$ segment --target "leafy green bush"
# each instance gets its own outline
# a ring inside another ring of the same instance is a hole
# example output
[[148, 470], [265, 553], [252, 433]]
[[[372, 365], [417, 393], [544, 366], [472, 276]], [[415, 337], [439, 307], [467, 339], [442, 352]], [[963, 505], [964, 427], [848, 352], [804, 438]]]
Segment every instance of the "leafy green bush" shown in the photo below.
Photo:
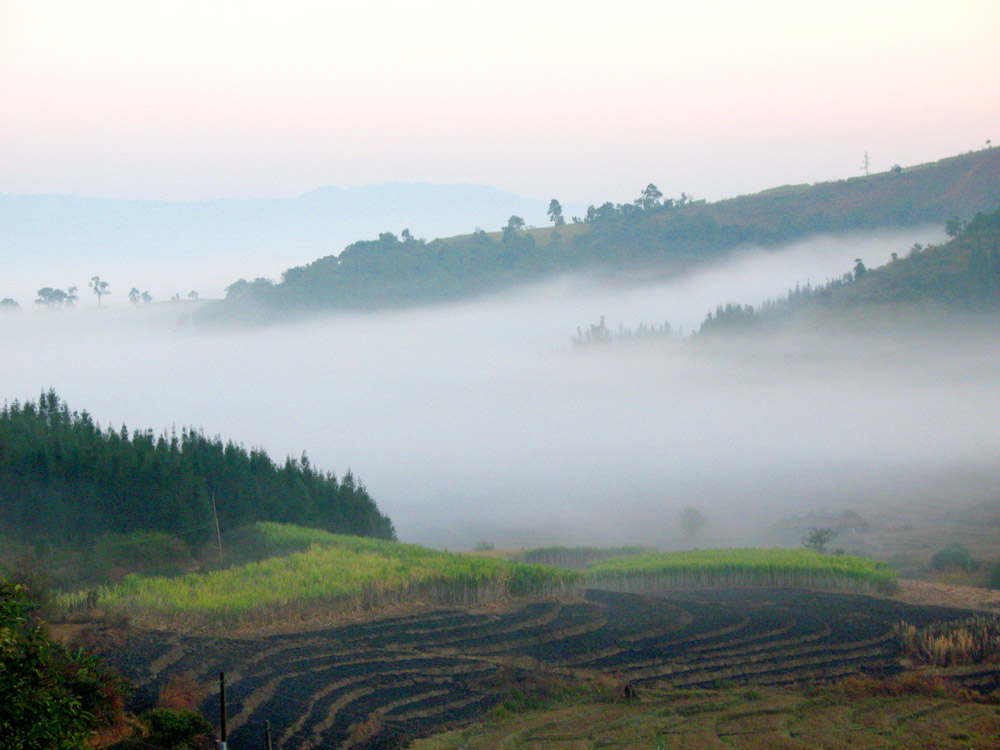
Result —
[[82, 651], [69, 652], [50, 640], [39, 625], [31, 623], [26, 614], [27, 605], [22, 587], [0, 578], [0, 743], [5, 750], [81, 750], [88, 747], [87, 739], [98, 725], [110, 722], [121, 708], [125, 682], [105, 669], [97, 658]]
[[936, 570], [943, 570], [951, 568], [956, 568], [967, 571], [973, 570], [976, 566], [976, 562], [972, 557], [968, 549], [963, 545], [959, 543], [954, 543], [934, 554], [931, 559], [931, 565]]

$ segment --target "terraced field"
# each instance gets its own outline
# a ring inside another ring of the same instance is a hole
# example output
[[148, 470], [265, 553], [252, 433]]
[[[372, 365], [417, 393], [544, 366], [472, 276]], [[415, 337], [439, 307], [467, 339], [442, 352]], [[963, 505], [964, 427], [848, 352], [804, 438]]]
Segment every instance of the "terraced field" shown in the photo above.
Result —
[[684, 750], [711, 748], [738, 750], [885, 750], [904, 748], [933, 748], [937, 750], [997, 750], [1000, 746], [1000, 707], [930, 693], [856, 696], [831, 688], [815, 691], [763, 688], [706, 691], [645, 691], [639, 701], [583, 701], [489, 719], [473, 726], [415, 741], [411, 750], [493, 750], [500, 748], [575, 750], [579, 748]]
[[[835, 679], [860, 672], [881, 677], [899, 671], [899, 648], [891, 630], [901, 619], [917, 626], [967, 615], [961, 610], [921, 607], [866, 596], [777, 589], [722, 590], [676, 591], [650, 596], [590, 591], [582, 602], [532, 602], [513, 611], [473, 614], [457, 610], [443, 610], [320, 631], [255, 639], [212, 639], [141, 632], [110, 656], [140, 686], [137, 701], [152, 701], [162, 686], [177, 676], [196, 680], [206, 688], [202, 711], [208, 718], [217, 714], [217, 672], [227, 672], [231, 747], [259, 747], [264, 720], [275, 729], [276, 747], [302, 749], [324, 747], [399, 747], [411, 739], [470, 722], [517, 691], [530, 693], [542, 680], [574, 681], [597, 677], [630, 683], [638, 689], [701, 688], [723, 684], [777, 686]], [[1000, 669], [967, 670], [961, 681], [989, 690], [1000, 684]]]

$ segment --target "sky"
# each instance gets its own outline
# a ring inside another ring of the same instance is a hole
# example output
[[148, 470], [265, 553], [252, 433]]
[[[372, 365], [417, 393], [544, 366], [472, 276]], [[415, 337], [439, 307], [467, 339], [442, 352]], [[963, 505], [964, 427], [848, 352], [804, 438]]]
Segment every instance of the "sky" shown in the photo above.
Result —
[[363, 3], [155, 0], [0, 0], [0, 194], [46, 193], [171, 200], [291, 197], [325, 185], [350, 187], [390, 181], [487, 184], [536, 198], [589, 203], [632, 200], [649, 181], [669, 195], [716, 199], [779, 185], [857, 176], [867, 150], [873, 172], [928, 161], [1000, 141], [1000, 47], [996, 43], [1000, 6], [995, 0], [783, 2], [625, 0], [618, 3], [552, 0], [470, 3], [465, 0], [371, 1]]

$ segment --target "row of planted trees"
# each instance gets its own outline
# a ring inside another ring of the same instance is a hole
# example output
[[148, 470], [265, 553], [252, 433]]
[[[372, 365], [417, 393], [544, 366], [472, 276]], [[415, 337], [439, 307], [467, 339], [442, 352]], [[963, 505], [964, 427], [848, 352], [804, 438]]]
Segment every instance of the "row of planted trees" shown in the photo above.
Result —
[[261, 448], [249, 448], [187, 427], [178, 433], [155, 435], [153, 431], [103, 428], [86, 412], [71, 412], [52, 390], [35, 401], [6, 404], [0, 412], [0, 526], [9, 537], [59, 544], [90, 539], [109, 532], [126, 533], [138, 530], [162, 531], [192, 542], [208, 540], [216, 533], [215, 514], [223, 529], [257, 521], [296, 522], [339, 533], [395, 538], [392, 524], [350, 472], [341, 477], [315, 469], [306, 457], [275, 463]]

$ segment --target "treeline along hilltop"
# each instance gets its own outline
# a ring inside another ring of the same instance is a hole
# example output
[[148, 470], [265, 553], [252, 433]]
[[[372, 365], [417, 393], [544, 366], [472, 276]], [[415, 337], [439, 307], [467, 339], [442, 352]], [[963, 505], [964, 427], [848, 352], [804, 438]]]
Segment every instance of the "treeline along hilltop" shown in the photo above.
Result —
[[789, 291], [787, 295], [754, 308], [730, 303], [719, 307], [702, 324], [699, 333], [736, 332], [758, 330], [791, 321], [837, 320], [847, 315], [860, 316], [861, 320], [899, 318], [910, 313], [986, 316], [1000, 314], [1000, 212], [999, 208], [990, 213], [977, 215], [967, 223], [954, 219], [948, 222], [947, 230], [953, 239], [939, 246], [914, 245], [906, 253], [893, 253], [893, 259], [884, 266], [868, 269], [859, 257], [854, 267], [840, 278], [819, 286], [801, 286]]
[[36, 401], [6, 403], [0, 411], [0, 526], [8, 536], [27, 541], [59, 542], [92, 539], [106, 533], [130, 533], [138, 530], [166, 532], [193, 542], [209, 540], [216, 532], [213, 501], [222, 530], [260, 521], [293, 522], [337, 533], [395, 539], [394, 527], [350, 471], [341, 478], [314, 468], [305, 456], [277, 464], [260, 448], [249, 449], [190, 428], [175, 434], [154, 435], [152, 431], [101, 428], [87, 412], [72, 411], [51, 389]]
[[266, 319], [322, 309], [379, 309], [461, 298], [566, 273], [590, 270], [605, 272], [675, 271], [720, 258], [743, 246], [772, 247], [818, 233], [836, 233], [944, 223], [948, 218], [970, 219], [976, 212], [993, 210], [1000, 202], [1000, 148], [990, 148], [910, 168], [895, 167], [884, 173], [813, 185], [786, 186], [715, 203], [694, 200], [682, 193], [679, 199], [668, 198], [652, 183], [631, 203], [591, 206], [583, 216], [566, 221], [556, 200], [549, 207], [554, 226], [535, 230], [513, 215], [501, 232], [476, 231], [468, 235], [425, 241], [404, 230], [400, 236], [385, 231], [377, 239], [355, 242], [339, 253], [285, 271], [278, 283], [268, 279], [240, 280], [228, 287], [226, 299], [203, 307], [196, 315], [197, 320]]

